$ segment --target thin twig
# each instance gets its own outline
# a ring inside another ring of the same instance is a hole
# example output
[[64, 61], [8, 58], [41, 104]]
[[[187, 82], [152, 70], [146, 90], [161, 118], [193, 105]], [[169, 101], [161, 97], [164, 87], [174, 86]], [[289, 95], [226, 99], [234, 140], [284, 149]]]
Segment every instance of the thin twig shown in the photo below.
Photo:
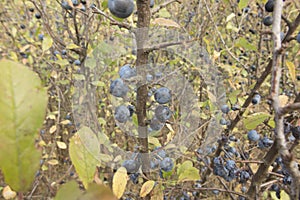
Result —
[[92, 6], [93, 12], [93, 13], [102, 15], [103, 16], [108, 19], [111, 23], [111, 24], [116, 25], [123, 28], [130, 30], [134, 29], [133, 28], [132, 26], [126, 23], [119, 22], [117, 21], [113, 18], [107, 15], [102, 11], [95, 6], [93, 8]]
[[300, 110], [300, 103], [291, 103], [293, 104], [289, 104], [285, 106], [280, 108], [279, 111], [278, 111], [281, 116], [282, 116], [289, 113], [289, 112], [297, 110]]
[[163, 8], [164, 8], [170, 4], [175, 2], [182, 3], [181, 0], [168, 0], [170, 1], [165, 1], [165, 2], [159, 5], [153, 9], [151, 11], [152, 15], [158, 12]]

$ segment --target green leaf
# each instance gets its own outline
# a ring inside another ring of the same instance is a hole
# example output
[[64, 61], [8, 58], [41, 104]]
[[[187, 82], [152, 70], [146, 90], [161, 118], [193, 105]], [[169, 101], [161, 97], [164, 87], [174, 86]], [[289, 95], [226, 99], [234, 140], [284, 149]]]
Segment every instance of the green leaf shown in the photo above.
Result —
[[238, 5], [239, 9], [241, 9], [245, 8], [248, 4], [249, 0], [240, 0], [239, 4]]
[[87, 188], [89, 183], [90, 183], [94, 180], [93, 179], [96, 169], [96, 167], [99, 162], [100, 146], [98, 142], [98, 140], [95, 134], [92, 130], [87, 127], [82, 127], [70, 140], [69, 152], [71, 160], [79, 177], [83, 183], [84, 187]]
[[235, 32], [238, 32], [240, 30], [236, 27], [235, 27], [233, 23], [229, 22], [226, 24], [226, 29], [231, 30]]
[[229, 94], [229, 99], [232, 104], [235, 104], [237, 101], [238, 96], [241, 92], [241, 90], [235, 90]]
[[48, 36], [46, 37], [44, 37], [42, 44], [42, 49], [44, 52], [50, 48], [52, 46], [53, 42], [52, 38]]
[[159, 15], [160, 17], [167, 18], [171, 17], [170, 13], [169, 12], [166, 8], [162, 8], [161, 10], [160, 8]]
[[255, 50], [255, 51], [257, 50], [256, 46], [255, 46], [247, 41], [245, 38], [239, 38], [239, 40], [235, 43], [235, 47], [240, 47], [245, 49], [246, 50]]
[[153, 137], [149, 136], [148, 139], [149, 144], [153, 144], [155, 146], [161, 146], [160, 141], [155, 137]]
[[117, 199], [114, 195], [112, 191], [108, 187], [104, 185], [100, 185], [93, 183], [92, 183], [84, 194], [77, 199], [80, 200], [113, 200], [117, 200]]
[[75, 80], [80, 81], [85, 80], [85, 76], [82, 74], [74, 74], [74, 76]]
[[70, 44], [66, 46], [66, 49], [73, 49], [80, 48], [78, 45], [74, 44]]
[[[280, 200], [290, 200], [290, 198], [288, 194], [283, 190], [281, 190], [280, 193]], [[275, 191], [271, 191], [270, 194], [271, 194], [271, 198], [274, 200], [279, 200], [276, 195], [276, 192]]]
[[65, 59], [61, 59], [63, 60], [59, 60], [55, 61], [55, 63], [61, 66], [64, 66], [69, 65], [69, 61]]
[[92, 58], [87, 58], [85, 62], [85, 66], [91, 69], [93, 69], [97, 66], [97, 62], [96, 59]]
[[271, 116], [267, 113], [262, 112], [258, 113], [255, 113], [244, 118], [243, 121], [244, 124], [247, 130], [251, 130], [254, 129], [260, 124], [270, 117]]
[[177, 174], [179, 175], [185, 171], [187, 169], [191, 167], [193, 167], [193, 163], [190, 161], [186, 161], [184, 162], [179, 166], [177, 170]]
[[193, 163], [190, 161], [186, 161], [179, 167], [178, 168], [177, 173], [179, 176], [178, 180], [180, 181], [184, 181], [199, 180], [200, 178], [199, 172], [198, 172], [197, 168], [193, 167]]
[[92, 85], [100, 87], [105, 87], [106, 85], [104, 82], [100, 81], [95, 81], [91, 82]]
[[40, 79], [36, 74], [21, 64], [6, 60], [0, 60], [0, 66], [1, 70], [0, 77], [0, 140], [0, 167], [5, 177], [5, 182], [12, 187], [13, 190], [18, 191], [26, 191], [31, 185], [35, 174], [39, 167], [39, 162], [41, 154], [35, 147], [34, 144], [38, 131], [42, 124], [45, 116], [47, 103], [47, 95], [46, 90], [42, 88]]
[[76, 199], [82, 195], [82, 190], [81, 192], [76, 181], [73, 180], [63, 185], [58, 191], [54, 200], [61, 200], [72, 199]]
[[88, 189], [84, 192], [79, 189], [78, 184], [74, 181], [70, 181], [62, 186], [57, 193], [55, 198], [53, 199], [56, 200], [96, 200], [100, 199], [107, 200], [116, 200], [116, 197], [115, 197], [110, 189], [104, 185], [99, 185], [94, 183], [90, 184]]
[[288, 68], [289, 72], [290, 75], [293, 82], [295, 83], [296, 81], [296, 71], [294, 63], [289, 61], [286, 61], [286, 64]]

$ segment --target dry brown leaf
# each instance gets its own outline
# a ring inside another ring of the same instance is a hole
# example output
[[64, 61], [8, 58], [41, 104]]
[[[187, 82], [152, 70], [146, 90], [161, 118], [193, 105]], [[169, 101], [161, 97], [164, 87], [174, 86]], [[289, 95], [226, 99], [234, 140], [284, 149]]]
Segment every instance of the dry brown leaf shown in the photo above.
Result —
[[279, 103], [281, 107], [285, 106], [288, 102], [289, 99], [288, 96], [284, 95], [280, 95], [279, 98]]
[[16, 192], [11, 190], [10, 186], [7, 186], [3, 188], [2, 194], [4, 198], [5, 199], [12, 199], [16, 197]]
[[153, 20], [152, 23], [153, 24], [157, 25], [162, 26], [170, 27], [181, 28], [179, 24], [172, 20], [163, 18], [157, 18]]

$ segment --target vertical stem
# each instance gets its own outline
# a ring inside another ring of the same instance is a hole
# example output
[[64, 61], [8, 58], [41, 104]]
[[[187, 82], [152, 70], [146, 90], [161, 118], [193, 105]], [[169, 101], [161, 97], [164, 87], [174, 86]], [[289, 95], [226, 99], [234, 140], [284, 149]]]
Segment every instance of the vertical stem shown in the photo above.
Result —
[[[281, 107], [279, 99], [280, 83], [282, 72], [281, 64], [282, 58], [282, 45], [280, 36], [281, 26], [281, 19], [283, 3], [282, 0], [276, 0], [275, 3], [273, 15], [273, 22], [272, 29], [274, 44], [273, 50], [272, 69], [271, 89], [270, 91], [272, 99], [275, 116], [274, 118], [275, 122], [275, 142], [272, 147], [264, 158], [264, 162], [259, 168], [255, 175], [253, 176], [251, 184], [247, 194], [252, 198], [259, 194], [257, 190], [265, 177], [266, 177], [267, 171], [270, 166], [274, 161], [279, 152], [282, 157], [285, 165], [290, 173], [294, 172], [290, 168], [290, 163], [292, 162], [292, 158], [290, 153], [286, 145], [286, 141], [284, 133], [284, 128], [283, 117], [280, 113], [280, 107]], [[293, 188], [289, 198], [294, 199], [299, 199], [299, 192]], [[297, 180], [293, 181], [298, 184]]]
[[[138, 20], [137, 24], [138, 30], [134, 33], [136, 34], [137, 54], [137, 59], [136, 63], [138, 76], [143, 77], [145, 74], [145, 67], [148, 62], [148, 54], [145, 50], [144, 45], [147, 44], [148, 38], [148, 30], [150, 22], [151, 13], [150, 12], [150, 0], [137, 0], [137, 8]], [[136, 107], [138, 121], [139, 143], [140, 151], [142, 154], [142, 168], [143, 172], [147, 172], [149, 167], [149, 163], [148, 150], [148, 142], [147, 121], [146, 110], [147, 96], [148, 92], [147, 89], [147, 85], [143, 83], [138, 83], [137, 96], [137, 109]], [[141, 79], [144, 80], [144, 78]]]
[[282, 48], [280, 36], [280, 32], [281, 28], [280, 24], [283, 4], [282, 0], [276, 0], [275, 5], [273, 20], [273, 30], [272, 28], [274, 42], [273, 61], [272, 82], [271, 91], [271, 95], [273, 102], [273, 106], [275, 113], [275, 131], [277, 146], [277, 150], [280, 154], [282, 158], [286, 168], [290, 174], [293, 178], [291, 186], [291, 192], [289, 195], [291, 199], [299, 199], [299, 172], [298, 167], [294, 168], [293, 158], [291, 154], [288, 149], [284, 133], [284, 128], [283, 117], [280, 112], [281, 104], [280, 106], [279, 97], [280, 81], [282, 74], [281, 62], [282, 58], [281, 49]]

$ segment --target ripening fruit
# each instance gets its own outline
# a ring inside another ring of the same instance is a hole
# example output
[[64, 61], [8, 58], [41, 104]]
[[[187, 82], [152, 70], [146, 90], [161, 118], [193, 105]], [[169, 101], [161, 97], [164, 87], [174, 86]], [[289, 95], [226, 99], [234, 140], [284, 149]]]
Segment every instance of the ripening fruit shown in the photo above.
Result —
[[153, 131], [157, 131], [161, 129], [162, 127], [163, 129], [164, 123], [161, 123], [158, 119], [154, 118], [153, 118], [150, 123], [150, 127]]
[[130, 118], [132, 116], [135, 111], [135, 106], [131, 105], [128, 105], [127, 107], [130, 113]]
[[40, 13], [36, 13], [35, 16], [38, 20], [39, 19], [41, 18], [41, 14]]
[[226, 119], [222, 118], [221, 118], [219, 122], [221, 125], [227, 125], [227, 123]]
[[169, 118], [170, 120], [171, 114], [172, 116], [172, 112], [169, 108], [169, 107], [161, 105], [159, 105], [155, 110], [155, 116], [159, 121], [163, 123], [167, 121]]
[[150, 0], [150, 8], [153, 8], [155, 3], [154, 0]]
[[272, 16], [268, 16], [263, 19], [263, 23], [265, 26], [269, 26], [272, 25], [273, 21], [273, 20]]
[[169, 102], [171, 99], [171, 92], [168, 88], [164, 87], [160, 87], [162, 88], [157, 89], [154, 94], [154, 97], [157, 103], [158, 102], [160, 104], [164, 104]]
[[231, 109], [234, 111], [236, 111], [240, 109], [240, 106], [236, 104], [234, 105], [233, 105]]
[[300, 31], [296, 37], [297, 42], [300, 43]]
[[248, 139], [249, 140], [253, 142], [255, 142], [259, 140], [260, 139], [260, 135], [258, 134], [256, 130], [250, 130], [247, 135]]
[[273, 12], [274, 8], [275, 1], [273, 0], [268, 0], [268, 1], [265, 5], [265, 10], [268, 12]]
[[115, 110], [115, 115], [114, 113], [115, 118], [118, 122], [122, 123], [126, 122], [129, 118], [130, 116], [130, 112], [129, 110], [126, 106], [122, 105], [120, 106], [118, 106]]
[[74, 5], [75, 7], [79, 5], [79, 1], [77, 0], [72, 0], [73, 7]]
[[146, 77], [147, 82], [152, 82], [153, 80], [153, 76], [151, 74], [147, 74]]
[[122, 97], [126, 95], [129, 89], [128, 88], [126, 84], [125, 84], [121, 78], [117, 78], [117, 79], [111, 82], [110, 88], [110, 92], [113, 96], [118, 97]]
[[84, 12], [86, 11], [86, 7], [82, 4], [80, 10]]
[[160, 167], [162, 170], [167, 172], [172, 170], [174, 165], [173, 160], [171, 158], [167, 157], [163, 159], [160, 163]]
[[129, 64], [125, 64], [127, 65], [122, 66], [119, 71], [119, 74], [120, 78], [124, 79], [128, 79], [132, 77], [136, 76], [136, 70], [135, 68], [131, 68]]
[[283, 32], [280, 32], [280, 35], [281, 41], [284, 39], [285, 35]]
[[133, 12], [134, 8], [134, 4], [133, 0], [108, 0], [108, 7], [111, 13], [115, 16], [119, 18], [126, 18], [130, 16]]
[[125, 160], [122, 165], [124, 167], [125, 167], [128, 173], [133, 173], [137, 171], [139, 166], [138, 165], [136, 161], [135, 160], [131, 160], [131, 159], [129, 160]]
[[230, 110], [229, 106], [225, 104], [226, 105], [222, 105], [221, 107], [221, 111], [225, 114], [228, 114]]
[[62, 7], [67, 10], [72, 10], [72, 8], [68, 3], [67, 1], [63, 1], [61, 4]]
[[38, 39], [42, 41], [44, 38], [44, 34], [39, 34], [38, 37]]
[[78, 66], [81, 64], [80, 59], [79, 61], [78, 59], [74, 61], [74, 64]]
[[253, 105], [258, 104], [259, 104], [260, 100], [261, 100], [261, 96], [259, 94], [255, 94], [253, 98], [252, 99], [252, 104], [255, 104]]

